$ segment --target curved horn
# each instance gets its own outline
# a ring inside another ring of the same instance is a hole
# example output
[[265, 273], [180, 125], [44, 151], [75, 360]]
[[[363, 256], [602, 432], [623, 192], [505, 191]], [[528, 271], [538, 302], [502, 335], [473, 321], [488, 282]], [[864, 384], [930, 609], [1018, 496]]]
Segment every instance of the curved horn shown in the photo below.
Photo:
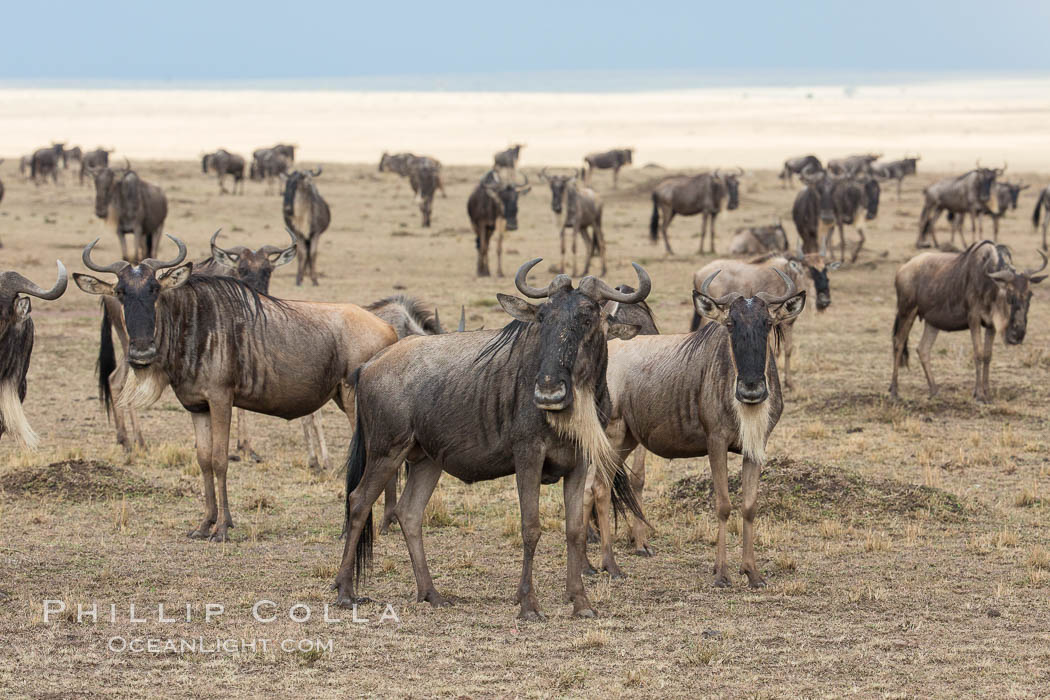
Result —
[[1043, 261], [1041, 266], [1037, 269], [1025, 269], [1024, 275], [1027, 277], [1037, 274], [1046, 268], [1048, 263], [1048, 259], [1047, 255], [1040, 250], [1037, 250]]
[[212, 236], [210, 240], [210, 247], [214, 248], [218, 246], [216, 246], [216, 239], [220, 234], [222, 229], [220, 228], [215, 231]]
[[310, 173], [312, 177], [317, 177], [321, 175], [323, 171], [323, 167], [319, 165], [316, 169], [315, 171], [311, 171]]
[[555, 290], [566, 286], [571, 287], [571, 279], [566, 275], [560, 274], [555, 277], [545, 290], [540, 288], [529, 286], [526, 281], [526, 277], [531, 269], [541, 262], [542, 258], [536, 258], [523, 264], [516, 273], [515, 280], [515, 286], [525, 296], [536, 299], [546, 298]]
[[716, 299], [710, 296], [708, 292], [709, 285], [712, 281], [721, 271], [721, 268], [707, 277], [701, 285], [700, 289], [700, 293], [710, 298], [719, 306], [724, 306], [743, 296], [740, 292], [732, 291], [721, 297]]
[[755, 296], [763, 300], [766, 304], [771, 306], [780, 304], [785, 302], [797, 293], [797, 288], [793, 280], [781, 270], [778, 267], [773, 269], [781, 278], [784, 282], [786, 287], [786, 292], [780, 296], [775, 296], [766, 292], [758, 292]]
[[106, 266], [101, 266], [94, 263], [91, 259], [91, 252], [100, 239], [96, 238], [94, 241], [85, 247], [82, 253], [82, 261], [87, 268], [93, 271], [117, 274], [131, 264], [124, 260], [119, 260]]
[[45, 290], [30, 280], [18, 273], [13, 271], [0, 274], [0, 292], [14, 296], [20, 293], [26, 294], [46, 300], [55, 300], [65, 292], [68, 281], [68, 275], [66, 269], [61, 261], [56, 261], [58, 268], [58, 278], [54, 286], [49, 290]]
[[[649, 295], [652, 285], [651, 279], [647, 272], [637, 262], [631, 262], [638, 278], [638, 287], [634, 293], [625, 293], [611, 287], [600, 278], [592, 277], [598, 293], [602, 298], [624, 304], [631, 304], [641, 302]], [[579, 285], [582, 290], [586, 277]]]
[[141, 261], [140, 265], [146, 266], [150, 268], [155, 272], [161, 269], [170, 268], [180, 264], [185, 260], [187, 253], [187, 246], [179, 239], [170, 234], [166, 234], [178, 247], [179, 251], [175, 258], [170, 261], [162, 261], [158, 259], [148, 258]]
[[129, 171], [133, 170], [132, 169], [129, 159], [125, 157], [126, 168], [125, 169]]

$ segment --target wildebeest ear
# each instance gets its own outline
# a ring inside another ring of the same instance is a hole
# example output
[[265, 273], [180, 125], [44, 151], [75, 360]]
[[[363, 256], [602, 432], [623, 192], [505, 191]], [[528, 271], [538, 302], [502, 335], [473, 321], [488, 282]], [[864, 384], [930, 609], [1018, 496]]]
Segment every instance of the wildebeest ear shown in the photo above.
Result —
[[288, 263], [293, 260], [297, 252], [296, 246], [291, 246], [268, 256], [273, 267], [278, 267]]
[[1035, 276], [1030, 278], [1030, 284], [1036, 284], [1040, 283], [1046, 279], [1048, 275], [1041, 275]]
[[213, 245], [211, 248], [213, 258], [219, 263], [227, 267], [236, 268], [240, 255], [225, 250]]
[[712, 298], [693, 289], [693, 299], [695, 312], [700, 316], [724, 325], [728, 319], [728, 309], [718, 305]]
[[802, 290], [774, 309], [772, 311], [774, 325], [788, 321], [796, 317], [801, 313], [805, 306], [806, 296], [806, 291]]
[[515, 319], [526, 323], [535, 321], [538, 307], [531, 304], [520, 298], [513, 296], [500, 293], [497, 296], [498, 300], [505, 311]]
[[162, 291], [176, 288], [184, 284], [189, 278], [192, 273], [193, 262], [188, 262], [184, 264], [166, 271], [158, 280], [161, 286]]
[[830, 271], [836, 270], [840, 268], [842, 264], [842, 261], [836, 261], [829, 263], [825, 268]]
[[20, 296], [15, 303], [15, 311], [17, 316], [21, 319], [25, 319], [30, 315], [31, 309], [31, 302], [28, 297]]
[[115, 295], [114, 286], [93, 276], [80, 273], [73, 273], [74, 281], [81, 290], [87, 293], [97, 295]]
[[608, 327], [607, 336], [609, 339], [616, 338], [623, 340], [629, 340], [637, 335], [641, 329], [640, 325], [632, 324], [628, 324], [616, 322], [610, 322]]

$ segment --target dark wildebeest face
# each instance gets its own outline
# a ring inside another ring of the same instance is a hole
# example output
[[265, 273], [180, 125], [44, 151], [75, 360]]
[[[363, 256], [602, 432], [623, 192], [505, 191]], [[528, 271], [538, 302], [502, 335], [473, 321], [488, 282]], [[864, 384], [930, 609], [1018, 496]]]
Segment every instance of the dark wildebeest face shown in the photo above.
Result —
[[209, 170], [211, 162], [215, 154], [205, 154], [202, 159], [202, 173], [207, 174]]
[[293, 216], [294, 212], [294, 202], [296, 193], [298, 189], [302, 188], [307, 192], [314, 188], [313, 181], [313, 177], [319, 177], [322, 173], [322, 168], [320, 165], [316, 170], [312, 171], [304, 170], [297, 170], [286, 176], [285, 176], [285, 188], [283, 196], [283, 212], [288, 216]]
[[921, 157], [915, 157], [913, 158], [905, 158], [901, 160], [901, 171], [903, 175], [915, 175], [917, 171], [917, 162]]
[[987, 202], [991, 194], [991, 188], [997, 176], [1002, 174], [1003, 170], [978, 167], [976, 171], [977, 173], [977, 191], [978, 199], [982, 202]]
[[1012, 183], [1000, 183], [1000, 187], [997, 189], [998, 209], [999, 213], [1003, 213], [1010, 209], [1016, 210], [1019, 192], [1030, 187], [1021, 183], [1014, 184]]
[[292, 261], [297, 251], [295, 235], [291, 231], [287, 231], [291, 239], [291, 245], [287, 248], [270, 245], [266, 245], [254, 251], [244, 246], [237, 246], [226, 249], [218, 247], [215, 242], [220, 232], [216, 230], [211, 239], [211, 255], [217, 262], [230, 270], [234, 276], [256, 291], [268, 294], [270, 281], [274, 269]]
[[836, 270], [842, 265], [838, 260], [827, 264], [825, 257], [826, 251], [819, 254], [805, 254], [799, 249], [797, 259], [792, 259], [790, 263], [796, 272], [806, 274], [812, 280], [816, 294], [816, 308], [818, 312], [823, 312], [831, 305], [831, 299], [829, 277], [829, 272]]
[[1007, 264], [999, 271], [987, 273], [996, 283], [999, 293], [996, 303], [995, 314], [1007, 320], [1003, 333], [1004, 341], [1009, 345], [1016, 345], [1022, 343], [1026, 334], [1027, 315], [1032, 294], [1031, 285], [1041, 283], [1047, 276], [1036, 274], [1047, 268], [1047, 255], [1038, 251], [1044, 262], [1040, 268], [1019, 273]]
[[530, 287], [526, 282], [527, 272], [542, 260], [538, 258], [523, 265], [516, 274], [515, 283], [519, 291], [528, 297], [536, 299], [547, 298], [543, 304], [535, 305], [517, 297], [499, 294], [498, 299], [505, 310], [519, 322], [538, 324], [540, 363], [534, 386], [533, 402], [538, 408], [548, 411], [562, 411], [573, 404], [575, 385], [594, 386], [599, 383], [607, 367], [607, 338], [629, 339], [638, 333], [638, 326], [618, 323], [609, 319], [601, 306], [608, 300], [637, 304], [647, 296], [651, 288], [651, 282], [646, 272], [633, 262], [639, 281], [638, 291], [628, 294], [613, 289], [596, 277], [588, 276], [581, 280], [577, 289], [573, 290], [570, 276], [558, 275], [546, 289]]
[[491, 179], [484, 182], [485, 187], [499, 198], [502, 207], [507, 231], [515, 231], [518, 227], [517, 217], [518, 211], [518, 197], [527, 195], [531, 188], [528, 184], [528, 176], [523, 174], [524, 178], [524, 184], [506, 183], [496, 180], [494, 183]]
[[633, 149], [623, 149], [624, 158], [623, 159], [623, 164], [632, 164]]
[[721, 324], [728, 329], [732, 360], [736, 371], [735, 394], [737, 401], [746, 404], [759, 404], [769, 397], [766, 375], [769, 358], [769, 335], [781, 324], [798, 316], [804, 308], [806, 294], [805, 290], [798, 291], [791, 279], [779, 270], [775, 270], [785, 283], [786, 292], [778, 297], [762, 291], [749, 298], [738, 292], [731, 292], [717, 299], [710, 297], [707, 293], [710, 283], [721, 270], [717, 270], [702, 283], [700, 291], [693, 291], [694, 308], [698, 314]]
[[742, 169], [740, 174], [724, 174], [720, 175], [725, 185], [728, 196], [727, 209], [734, 210], [738, 208], [739, 204], [739, 176], [743, 174]]
[[385, 172], [388, 160], [392, 157], [386, 152], [384, 152], [381, 157], [378, 168], [378, 172]]
[[802, 177], [808, 187], [815, 191], [818, 196], [818, 208], [820, 220], [826, 224], [832, 224], [835, 220], [833, 192], [835, 181], [822, 170], [809, 176], [803, 173]]
[[864, 192], [866, 211], [865, 216], [866, 220], [872, 220], [877, 217], [880, 194], [880, 187], [877, 181], [873, 178], [869, 178], [861, 184]]
[[114, 170], [108, 167], [94, 168], [90, 172], [94, 179], [96, 193], [95, 202], [95, 213], [97, 218], [104, 219], [108, 217], [108, 211], [113, 194], [116, 177]]
[[576, 178], [575, 176], [561, 175], [548, 175], [545, 168], [540, 172], [540, 177], [547, 181], [550, 187], [552, 196], [551, 205], [552, 211], [556, 214], [561, 214], [565, 199], [565, 194], [569, 183]]
[[[161, 294], [184, 284], [191, 277], [192, 263], [179, 264], [186, 258], [186, 245], [174, 236], [168, 235], [179, 246], [179, 252], [175, 259], [166, 262], [148, 257], [136, 266], [122, 260], [104, 267], [93, 263], [90, 256], [97, 239], [85, 248], [82, 257], [86, 268], [99, 272], [108, 272], [117, 275], [117, 284], [111, 284], [89, 275], [74, 273], [74, 278], [78, 286], [87, 293], [113, 296], [120, 302], [129, 339], [128, 360], [132, 367], [140, 369], [150, 366], [157, 357], [157, 349], [155, 336], [156, 322], [156, 304]], [[166, 268], [173, 268], [158, 277], [157, 272]]]

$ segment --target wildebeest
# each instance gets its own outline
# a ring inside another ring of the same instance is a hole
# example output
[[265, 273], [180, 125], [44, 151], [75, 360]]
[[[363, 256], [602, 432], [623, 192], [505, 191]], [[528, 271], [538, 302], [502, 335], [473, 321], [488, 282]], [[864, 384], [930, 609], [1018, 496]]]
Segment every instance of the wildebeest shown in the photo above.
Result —
[[[805, 186], [796, 196], [793, 204], [792, 215], [804, 254], [818, 253], [825, 256], [836, 224], [840, 234], [840, 257], [845, 260], [845, 225], [854, 223], [858, 210], [865, 207], [865, 218], [871, 220], [877, 215], [879, 196], [879, 186], [874, 178], [863, 176], [859, 178], [833, 177], [824, 172], [802, 175]], [[856, 260], [865, 240], [862, 229], [857, 227], [860, 240], [852, 255], [852, 260]], [[827, 233], [822, 237], [820, 233], [822, 226], [827, 226]]]
[[[73, 274], [77, 285], [87, 293], [101, 295], [114, 307], [112, 316], [123, 319], [129, 341], [127, 357], [132, 372], [119, 400], [140, 407], [151, 405], [168, 385], [192, 417], [198, 461], [203, 477], [205, 514], [201, 524], [188, 535], [224, 542], [233, 523], [227, 496], [226, 479], [232, 407], [237, 407], [290, 420], [311, 414], [333, 399], [351, 419], [354, 411], [353, 390], [348, 383], [354, 370], [377, 352], [397, 340], [391, 326], [356, 305], [276, 300], [231, 277], [193, 275], [193, 263], [185, 263], [186, 246], [172, 236], [180, 250], [173, 260], [146, 259], [135, 266], [123, 260], [101, 267], [90, 259], [97, 240], [85, 247], [82, 260], [88, 269], [117, 275], [115, 285], [89, 275]], [[106, 364], [100, 350], [100, 367]]]
[[[577, 274], [576, 257], [578, 237], [582, 239], [584, 246], [585, 262], [583, 274], [588, 274], [591, 258], [597, 255], [602, 259], [602, 276], [607, 271], [605, 242], [601, 224], [603, 205], [600, 197], [593, 189], [579, 184], [580, 174], [576, 173], [570, 176], [562, 175], [548, 175], [545, 167], [540, 174], [550, 185], [552, 196], [551, 206], [559, 236], [561, 249], [561, 262], [560, 271], [565, 272], [566, 247], [565, 236], [566, 228], [572, 228], [572, 276]], [[564, 209], [564, 218], [559, 217]]]
[[697, 214], [702, 214], [702, 221], [699, 252], [704, 253], [703, 244], [710, 222], [710, 252], [714, 253], [715, 220], [728, 194], [727, 210], [735, 210], [739, 204], [739, 176], [735, 174], [723, 174], [718, 169], [713, 173], [705, 173], [694, 176], [672, 177], [658, 184], [652, 194], [653, 210], [650, 222], [650, 237], [655, 245], [662, 234], [667, 254], [673, 255], [667, 232], [671, 221], [675, 215], [691, 216]]
[[783, 180], [783, 187], [786, 188], [792, 184], [792, 175], [816, 174], [824, 170], [820, 160], [815, 155], [806, 155], [788, 159], [784, 162], [784, 166], [778, 177]]
[[1050, 224], [1050, 185], [1041, 191], [1034, 207], [1032, 218], [1033, 227], [1038, 227], [1040, 222], [1040, 214], [1043, 213], [1042, 236], [1042, 250], [1047, 250], [1047, 229]]
[[467, 212], [476, 236], [477, 262], [477, 276], [490, 276], [488, 254], [490, 241], [494, 234], [497, 240], [497, 275], [502, 277], [502, 247], [504, 230], [509, 231], [517, 230], [518, 198], [527, 194], [532, 189], [525, 174], [523, 184], [502, 180], [495, 168], [486, 173], [472, 192], [467, 203]]
[[25, 180], [29, 179], [31, 171], [31, 163], [32, 155], [25, 155], [20, 157], [19, 168], [19, 175]]
[[378, 172], [392, 172], [403, 177], [408, 177], [410, 169], [408, 164], [417, 157], [413, 154], [407, 152], [395, 154], [390, 154], [384, 151], [381, 157], [378, 168]]
[[921, 158], [918, 156], [914, 157], [907, 157], [899, 160], [882, 163], [872, 163], [870, 167], [872, 175], [878, 178], [887, 180], [894, 179], [897, 181], [897, 199], [900, 200], [902, 183], [905, 176], [911, 175], [915, 175], [917, 170], [917, 161]]
[[520, 151], [524, 146], [524, 144], [514, 144], [505, 150], [494, 154], [494, 169], [507, 168], [512, 170], [516, 170], [516, 165], [520, 155]]
[[995, 335], [998, 331], [1007, 345], [1019, 345], [1025, 336], [1032, 285], [1042, 282], [1047, 276], [1037, 274], [1047, 267], [1047, 256], [1040, 251], [1043, 262], [1041, 268], [1019, 272], [1012, 266], [1012, 256], [1008, 248], [986, 240], [972, 244], [962, 253], [928, 252], [919, 254], [900, 267], [896, 275], [897, 312], [893, 328], [893, 363], [890, 395], [897, 397], [899, 368], [908, 364], [908, 335], [916, 317], [926, 321], [918, 352], [932, 397], [938, 390], [930, 369], [930, 352], [939, 331], [971, 330], [976, 376], [973, 395], [978, 402], [990, 401], [989, 369]]
[[259, 149], [253, 152], [253, 159], [249, 169], [249, 178], [255, 181], [265, 181], [267, 185], [267, 192], [270, 192], [273, 185], [281, 177], [288, 173], [290, 160], [283, 155], [272, 149]]
[[288, 144], [278, 144], [272, 147], [273, 152], [285, 158], [290, 163], [295, 163], [295, 151], [297, 147], [296, 145]]
[[31, 156], [30, 165], [31, 177], [37, 186], [49, 176], [56, 185], [58, 181], [58, 163], [63, 158], [64, 144], [58, 143], [49, 147], [36, 150]]
[[357, 424], [347, 462], [346, 541], [336, 583], [339, 605], [356, 603], [355, 588], [370, 560], [373, 540], [371, 506], [404, 460], [410, 462], [409, 479], [395, 510], [409, 549], [417, 586], [417, 600], [443, 606], [448, 602], [436, 591], [423, 552], [421, 527], [424, 509], [441, 474], [446, 471], [467, 483], [515, 475], [518, 484], [524, 557], [517, 597], [522, 619], [542, 619], [532, 579], [532, 562], [540, 534], [539, 495], [541, 483], [554, 483], [563, 478], [568, 556], [567, 593], [575, 616], [595, 616], [582, 584], [586, 528], [583, 504], [588, 462], [594, 464], [600, 479], [611, 483], [614, 505], [627, 504], [638, 513], [623, 465], [611, 449], [602, 422], [610, 409], [605, 381], [608, 337], [630, 337], [638, 329], [610, 322], [601, 307], [606, 300], [635, 303], [646, 298], [652, 285], [645, 271], [635, 263], [640, 288], [634, 295], [617, 292], [597, 277], [584, 277], [575, 290], [568, 275], [558, 275], [545, 289], [527, 285], [526, 273], [541, 261], [537, 258], [520, 267], [514, 280], [519, 292], [530, 298], [548, 300], [537, 306], [517, 297], [499, 294], [499, 301], [514, 320], [501, 330], [406, 338], [361, 368], [356, 381], [358, 404]]
[[929, 186], [923, 190], [925, 201], [920, 215], [918, 236], [916, 244], [917, 248], [930, 247], [926, 239], [930, 238], [934, 247], [938, 246], [935, 234], [935, 222], [942, 212], [946, 210], [954, 214], [951, 230], [951, 240], [953, 244], [957, 230], [964, 245], [965, 239], [962, 232], [963, 214], [971, 215], [972, 231], [975, 239], [984, 233], [978, 215], [986, 208], [996, 178], [1004, 172], [1005, 168], [995, 169], [981, 167], [979, 163], [975, 169], [957, 177], [943, 179]]
[[77, 146], [70, 149], [64, 149], [62, 155], [64, 169], [68, 169], [69, 161], [76, 161], [82, 163], [83, 153], [81, 147]]
[[113, 149], [105, 150], [107, 149], [98, 148], [83, 154], [80, 162], [81, 166], [79, 172], [79, 184], [83, 185], [85, 176], [90, 177], [92, 170], [108, 167], [109, 163], [109, 155]]
[[46, 300], [55, 300], [63, 294], [67, 285], [67, 272], [61, 261], [57, 261], [58, 278], [51, 290], [45, 290], [15, 271], [0, 271], [0, 438], [6, 432], [11, 433], [18, 442], [29, 448], [35, 447], [39, 438], [29, 425], [22, 406], [27, 390], [27, 377], [34, 341], [34, 325], [31, 316], [31, 302], [27, 295]]
[[419, 195], [419, 177], [413, 178], [413, 171], [420, 168], [428, 168], [433, 171], [436, 181], [436, 189], [441, 191], [443, 197], [447, 196], [440, 176], [442, 165], [440, 161], [428, 156], [419, 156], [406, 152], [392, 155], [384, 151], [379, 164], [379, 172], [392, 172], [402, 177], [408, 178], [414, 194]]
[[[115, 170], [108, 167], [95, 168], [90, 171], [94, 179], [96, 192], [95, 203], [95, 213], [98, 218], [106, 220], [114, 224], [124, 260], [134, 263], [153, 256], [159, 243], [167, 213], [167, 198], [160, 188], [141, 179], [127, 161], [124, 170]], [[125, 237], [129, 234], [133, 235], [134, 249], [129, 254]]]
[[[628, 342], [613, 340], [609, 343], [608, 387], [612, 405], [607, 433], [614, 448], [623, 456], [638, 444], [666, 459], [709, 456], [718, 523], [713, 584], [718, 587], [730, 586], [726, 548], [727, 523], [731, 510], [727, 464], [729, 451], [744, 455], [741, 475], [742, 555], [741, 573], [747, 576], [751, 588], [765, 585], [754, 555], [754, 522], [757, 512], [759, 474], [764, 463], [766, 442], [782, 414], [783, 400], [774, 357], [770, 350], [770, 335], [775, 336], [805, 308], [806, 290], [798, 290], [789, 276], [779, 273], [783, 289], [776, 294], [760, 291], [751, 296], [734, 290], [720, 297], [710, 297], [710, 285], [719, 273], [716, 269], [693, 293], [694, 311], [712, 321], [691, 334], [639, 336]], [[603, 566], [618, 573], [612, 553], [608, 508], [598, 510], [603, 543]], [[595, 482], [595, 504], [608, 499], [604, 483]]]
[[827, 169], [830, 174], [839, 176], [854, 177], [861, 175], [871, 175], [871, 164], [881, 158], [883, 154], [864, 154], [862, 155], [853, 155], [841, 158], [834, 159], [830, 159], [827, 164]]
[[735, 256], [753, 256], [788, 251], [789, 245], [786, 237], [786, 233], [779, 219], [774, 224], [766, 226], [743, 228], [739, 229], [730, 241], [729, 254]]
[[315, 171], [297, 170], [286, 176], [282, 208], [285, 225], [297, 236], [299, 247], [296, 286], [301, 285], [304, 275], [309, 275], [314, 285], [318, 285], [316, 263], [321, 235], [327, 230], [331, 219], [329, 206], [320, 194], [312, 179], [322, 174], [322, 169], [319, 165]]
[[[993, 224], [993, 241], [998, 242], [1000, 219], [1006, 215], [1010, 210], [1016, 210], [1019, 193], [1030, 186], [1022, 183], [994, 182], [990, 199], [996, 205], [994, 210], [988, 207], [983, 210], [981, 215], [987, 214], [991, 217]], [[950, 212], [949, 219], [953, 218], [954, 214]]]
[[[876, 179], [865, 174], [853, 177], [837, 178], [832, 179], [831, 197], [834, 214], [834, 226], [838, 227], [840, 242], [840, 261], [845, 261], [846, 240], [844, 231], [845, 225], [855, 225], [859, 210], [863, 207], [865, 220], [871, 221], [877, 216], [880, 194], [880, 188]], [[865, 242], [865, 237], [861, 227], [857, 224], [855, 228], [859, 237], [859, 241], [851, 256], [851, 262], [855, 262]], [[833, 229], [828, 232], [827, 246], [829, 247]]]
[[422, 226], [426, 228], [430, 227], [433, 202], [435, 192], [440, 186], [440, 173], [438, 168], [426, 163], [415, 163], [411, 168], [409, 174], [410, 183], [422, 215]]
[[623, 166], [632, 164], [633, 147], [627, 149], [616, 149], [600, 153], [587, 154], [584, 159], [587, 168], [586, 175], [586, 183], [590, 184], [594, 169], [613, 169], [613, 189], [618, 187], [618, 173]]
[[244, 191], [245, 167], [245, 160], [242, 156], [230, 153], [224, 149], [220, 149], [216, 152], [207, 154], [202, 157], [202, 171], [205, 175], [210, 171], [214, 171], [217, 175], [220, 190], [220, 194], [227, 194], [224, 184], [224, 180], [227, 175], [233, 177], [233, 193], [237, 194], [238, 184], [243, 195]]

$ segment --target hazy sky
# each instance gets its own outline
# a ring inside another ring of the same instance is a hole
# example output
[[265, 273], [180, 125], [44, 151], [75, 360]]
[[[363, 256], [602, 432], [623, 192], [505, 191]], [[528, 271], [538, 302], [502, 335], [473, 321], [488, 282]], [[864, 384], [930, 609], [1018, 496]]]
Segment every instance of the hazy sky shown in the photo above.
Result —
[[585, 0], [468, 3], [451, 1], [400, 2], [396, 0], [285, 2], [225, 0], [165, 2], [45, 1], [4, 3], [4, 38], [0, 43], [0, 79], [77, 78], [152, 80], [252, 79], [588, 70], [779, 70], [934, 71], [1050, 71], [1050, 53], [1046, 49], [1050, 4], [1044, 0], [953, 0], [949, 2], [882, 0], [838, 0], [834, 2], [767, 0], [589, 2]]

